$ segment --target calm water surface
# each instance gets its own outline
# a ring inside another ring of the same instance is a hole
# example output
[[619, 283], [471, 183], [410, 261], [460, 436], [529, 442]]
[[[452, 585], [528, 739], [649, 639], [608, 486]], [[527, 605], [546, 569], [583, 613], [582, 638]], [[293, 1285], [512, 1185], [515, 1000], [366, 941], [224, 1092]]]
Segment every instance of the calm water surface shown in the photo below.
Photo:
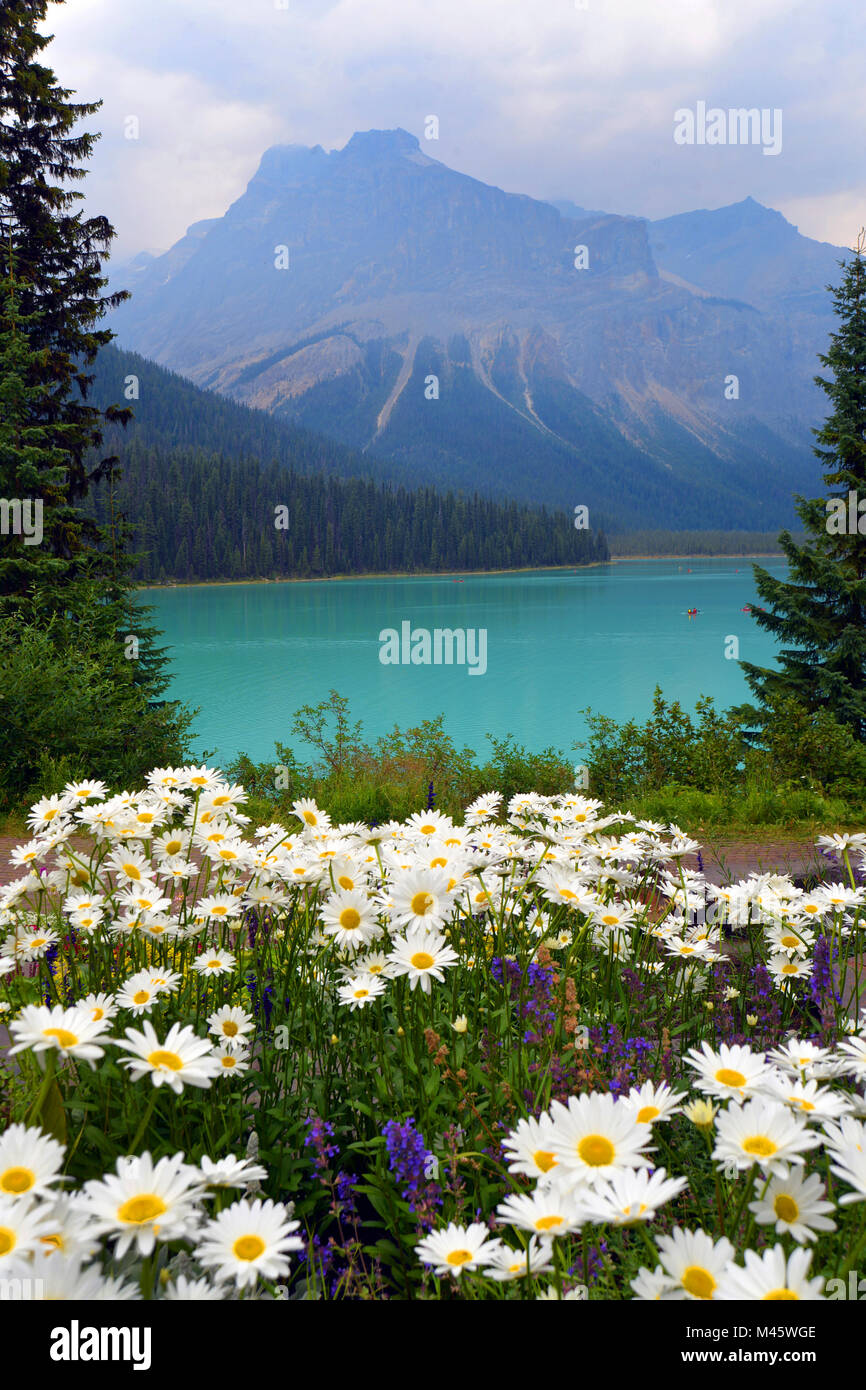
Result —
[[[349, 581], [189, 587], [143, 594], [171, 652], [173, 678], [167, 695], [199, 708], [196, 748], [224, 762], [242, 750], [258, 761], [271, 757], [276, 739], [309, 754], [291, 735], [292, 714], [300, 705], [324, 699], [332, 688], [345, 695], [367, 738], [444, 713], [446, 729], [457, 743], [487, 753], [486, 733], [511, 734], [534, 751], [552, 745], [566, 752], [587, 732], [580, 710], [586, 706], [620, 720], [647, 717], [655, 684], [691, 709], [699, 695], [711, 694], [722, 708], [750, 695], [736, 661], [724, 657], [729, 637], [738, 637], [740, 658], [772, 666], [776, 645], [741, 608], [758, 600], [750, 561], [739, 559], [630, 561], [584, 570], [482, 576], [362, 579]], [[382, 665], [379, 632], [406, 622], [416, 628], [487, 629], [487, 671], [471, 676], [466, 666]], [[784, 560], [759, 560], [772, 574], [784, 574]]]

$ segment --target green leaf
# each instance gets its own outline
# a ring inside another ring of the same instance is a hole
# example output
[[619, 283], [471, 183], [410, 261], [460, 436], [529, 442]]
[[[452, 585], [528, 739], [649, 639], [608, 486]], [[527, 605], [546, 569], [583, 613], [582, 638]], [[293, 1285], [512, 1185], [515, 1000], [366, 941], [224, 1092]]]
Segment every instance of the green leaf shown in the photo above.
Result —
[[39, 1123], [44, 1132], [55, 1138], [65, 1146], [67, 1139], [67, 1126], [62, 1094], [56, 1080], [50, 1088], [44, 1099], [39, 1117]]

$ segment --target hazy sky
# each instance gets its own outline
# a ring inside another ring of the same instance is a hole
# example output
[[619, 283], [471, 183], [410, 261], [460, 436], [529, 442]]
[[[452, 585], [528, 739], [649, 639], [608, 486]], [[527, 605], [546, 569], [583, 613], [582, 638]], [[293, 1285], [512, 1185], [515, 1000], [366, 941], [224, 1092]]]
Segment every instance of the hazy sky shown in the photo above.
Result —
[[[403, 127], [419, 136], [425, 153], [483, 181], [540, 198], [568, 198], [584, 207], [655, 217], [737, 201], [749, 195], [781, 211], [807, 235], [848, 246], [866, 219], [866, 7], [858, 0], [427, 0], [70, 0], [50, 7], [47, 31], [56, 34], [45, 58], [80, 99], [105, 99], [91, 126], [103, 130], [85, 186], [90, 210], [108, 214], [117, 229], [116, 257], [170, 246], [194, 220], [219, 215], [242, 193], [266, 147], [282, 142], [340, 148], [356, 129]], [[760, 145], [678, 145], [674, 140], [674, 113], [703, 101], [710, 107], [782, 110], [782, 151], [767, 156]], [[439, 117], [439, 141], [424, 140], [425, 117]], [[129, 116], [139, 119], [139, 139], [124, 138]]]

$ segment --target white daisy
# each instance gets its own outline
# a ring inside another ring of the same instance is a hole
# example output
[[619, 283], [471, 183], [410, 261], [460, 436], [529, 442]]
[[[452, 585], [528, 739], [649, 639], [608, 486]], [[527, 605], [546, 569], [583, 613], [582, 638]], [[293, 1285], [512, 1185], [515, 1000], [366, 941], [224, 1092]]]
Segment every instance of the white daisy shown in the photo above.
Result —
[[146, 1150], [140, 1157], [124, 1156], [117, 1157], [115, 1173], [87, 1182], [72, 1203], [88, 1216], [92, 1235], [106, 1235], [116, 1242], [116, 1256], [119, 1260], [134, 1242], [139, 1255], [147, 1256], [153, 1251], [156, 1240], [169, 1241], [190, 1236], [195, 1231], [199, 1221], [198, 1205], [205, 1192], [198, 1169], [185, 1163], [183, 1153], [161, 1159], [155, 1164]]
[[22, 1124], [13, 1124], [0, 1135], [0, 1196], [25, 1200], [50, 1193], [51, 1186], [60, 1180], [64, 1157], [64, 1148], [58, 1141], [36, 1128], [29, 1128]]
[[627, 1108], [633, 1110], [635, 1118], [640, 1124], [652, 1124], [670, 1119], [674, 1115], [682, 1112], [682, 1097], [671, 1089], [667, 1082], [656, 1083], [648, 1081], [638, 1088], [632, 1088], [627, 1096], [622, 1098], [621, 1103]]
[[550, 1115], [544, 1112], [537, 1118], [521, 1119], [515, 1127], [502, 1142], [510, 1172], [524, 1174], [538, 1181], [545, 1181], [558, 1164], [558, 1158], [551, 1146], [555, 1126]]
[[410, 987], [413, 991], [419, 983], [426, 994], [431, 992], [431, 978], [441, 982], [444, 978], [442, 971], [454, 965], [458, 958], [456, 953], [447, 943], [445, 937], [421, 927], [409, 927], [403, 937], [398, 937], [388, 958], [394, 975], [408, 974]]
[[143, 1030], [128, 1028], [124, 1039], [114, 1039], [114, 1045], [134, 1054], [123, 1062], [135, 1081], [149, 1073], [155, 1086], [166, 1084], [177, 1094], [181, 1093], [184, 1085], [191, 1085], [201, 1088], [209, 1087], [213, 1078], [222, 1069], [212, 1050], [209, 1040], [198, 1037], [191, 1027], [174, 1023], [164, 1041], [160, 1041], [151, 1023], [146, 1020]]
[[530, 1194], [511, 1194], [497, 1206], [496, 1212], [498, 1224], [506, 1224], [549, 1238], [562, 1236], [578, 1231], [587, 1218], [583, 1205], [579, 1203], [573, 1191], [566, 1190], [561, 1184], [552, 1182]]
[[722, 1170], [732, 1163], [739, 1170], [746, 1170], [758, 1163], [765, 1173], [778, 1174], [787, 1170], [787, 1164], [803, 1164], [805, 1152], [820, 1145], [820, 1136], [808, 1128], [783, 1105], [757, 1096], [742, 1105], [731, 1103], [716, 1119], [716, 1144], [712, 1155]]
[[553, 1264], [553, 1242], [532, 1235], [526, 1249], [515, 1249], [503, 1243], [496, 1252], [488, 1250], [485, 1266], [485, 1274], [497, 1281], [504, 1282], [515, 1280], [530, 1275], [535, 1276], [549, 1271]]
[[199, 1164], [203, 1180], [207, 1186], [220, 1188], [243, 1187], [266, 1180], [268, 1171], [261, 1165], [246, 1158], [240, 1159], [230, 1155], [215, 1161], [206, 1156], [202, 1157]]
[[209, 1032], [217, 1037], [224, 1046], [242, 1048], [246, 1046], [246, 1038], [256, 1028], [253, 1016], [238, 1006], [225, 1005], [210, 1015], [207, 1021]]
[[764, 1182], [756, 1183], [760, 1198], [748, 1205], [760, 1225], [774, 1224], [777, 1236], [788, 1234], [800, 1244], [815, 1240], [819, 1231], [833, 1231], [837, 1225], [825, 1215], [834, 1210], [834, 1203], [823, 1200], [824, 1188], [820, 1175], [812, 1174], [805, 1178], [799, 1169], [785, 1169], [771, 1179], [764, 1192]]
[[771, 1071], [763, 1056], [755, 1053], [747, 1046], [738, 1044], [733, 1045], [721, 1044], [716, 1051], [704, 1040], [701, 1051], [692, 1048], [686, 1057], [687, 1064], [698, 1072], [697, 1086], [703, 1093], [725, 1100], [732, 1097], [738, 1100], [755, 1092]]
[[554, 1127], [549, 1143], [561, 1166], [573, 1181], [593, 1181], [610, 1177], [622, 1168], [647, 1166], [652, 1131], [650, 1126], [638, 1123], [633, 1110], [607, 1093], [592, 1093], [569, 1097], [568, 1107], [555, 1100], [549, 1108]]
[[214, 1270], [217, 1281], [234, 1278], [236, 1285], [241, 1288], [254, 1285], [259, 1276], [272, 1280], [285, 1276], [289, 1270], [288, 1254], [303, 1249], [303, 1241], [293, 1233], [299, 1228], [299, 1221], [287, 1220], [288, 1212], [284, 1205], [270, 1201], [241, 1199], [207, 1222], [199, 1233], [194, 1256], [204, 1268]]
[[416, 1254], [421, 1262], [433, 1266], [436, 1276], [449, 1274], [458, 1279], [464, 1272], [471, 1272], [486, 1267], [488, 1261], [497, 1258], [502, 1244], [501, 1239], [491, 1239], [487, 1226], [481, 1223], [475, 1223], [465, 1226], [450, 1223], [446, 1229], [433, 1232], [415, 1246]]
[[231, 972], [236, 964], [236, 957], [229, 951], [206, 948], [196, 959], [193, 963], [193, 969], [205, 977], [220, 976]]
[[455, 886], [451, 887], [452, 880], [447, 870], [426, 868], [402, 872], [391, 882], [391, 897], [394, 920], [397, 924], [416, 929], [430, 929], [442, 926], [450, 917], [453, 911]]
[[356, 951], [382, 936], [383, 932], [377, 918], [376, 906], [362, 889], [352, 889], [347, 891], [341, 890], [330, 895], [324, 902], [318, 918], [324, 923], [326, 935], [334, 940], [338, 947]]
[[49, 1218], [42, 1204], [35, 1200], [0, 1195], [0, 1275], [16, 1274], [24, 1265], [26, 1258], [39, 1250], [41, 1236], [48, 1230]]
[[686, 1177], [667, 1178], [665, 1168], [658, 1168], [651, 1173], [646, 1169], [620, 1171], [608, 1180], [581, 1194], [581, 1201], [588, 1219], [597, 1223], [610, 1223], [616, 1225], [630, 1225], [636, 1222], [653, 1220], [660, 1208], [689, 1186]]
[[702, 1230], [692, 1231], [675, 1227], [671, 1235], [663, 1235], [656, 1238], [662, 1269], [675, 1283], [675, 1298], [709, 1301], [718, 1296], [717, 1290], [729, 1262], [734, 1256], [734, 1247], [725, 1237], [715, 1242]]
[[385, 992], [386, 984], [382, 977], [365, 974], [358, 974], [347, 981], [339, 987], [338, 996], [340, 1003], [348, 1006], [353, 1011], [365, 1007]]
[[731, 1264], [722, 1277], [716, 1297], [721, 1300], [748, 1301], [789, 1301], [822, 1299], [823, 1278], [807, 1278], [813, 1252], [800, 1248], [795, 1250], [787, 1257], [783, 1246], [777, 1245], [772, 1249], [765, 1249], [760, 1256], [749, 1249], [744, 1253], [745, 1269]]
[[95, 1070], [95, 1062], [105, 1054], [103, 1044], [112, 1040], [103, 1030], [103, 1023], [93, 1018], [90, 1010], [77, 1006], [67, 1009], [58, 1004], [51, 1007], [27, 1005], [10, 1024], [10, 1029], [16, 1040], [16, 1045], [8, 1049], [10, 1055], [31, 1047], [36, 1054], [54, 1047], [65, 1056], [88, 1062]]

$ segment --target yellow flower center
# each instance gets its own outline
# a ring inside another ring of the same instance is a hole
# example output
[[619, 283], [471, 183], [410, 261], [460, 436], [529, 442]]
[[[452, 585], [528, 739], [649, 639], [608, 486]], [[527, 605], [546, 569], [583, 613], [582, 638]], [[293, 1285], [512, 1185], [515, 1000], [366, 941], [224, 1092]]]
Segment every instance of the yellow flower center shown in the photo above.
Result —
[[239, 1237], [232, 1246], [233, 1253], [239, 1261], [251, 1262], [260, 1257], [266, 1248], [265, 1242], [256, 1234]]
[[561, 1215], [551, 1214], [537, 1219], [534, 1226], [536, 1230], [546, 1231], [555, 1229], [565, 1224], [565, 1220]]
[[639, 1123], [651, 1123], [653, 1119], [657, 1118], [661, 1112], [658, 1107], [652, 1105], [648, 1105], [641, 1108], [637, 1114], [636, 1118]]
[[815, 1105], [811, 1102], [805, 1099], [801, 1099], [793, 1096], [789, 1098], [796, 1103], [802, 1111], [815, 1111]]
[[208, 968], [213, 968], [217, 969], [221, 968], [223, 963], [220, 959], [216, 958], [211, 958], [207, 963]]
[[343, 874], [338, 877], [338, 885], [345, 890], [353, 889], [354, 885], [354, 880], [347, 875]]
[[41, 1243], [45, 1246], [48, 1253], [55, 1250], [62, 1252], [65, 1248], [64, 1240], [60, 1232], [47, 1235], [43, 1235], [39, 1237]]
[[776, 1217], [780, 1220], [786, 1223], [792, 1223], [796, 1221], [799, 1215], [799, 1209], [795, 1200], [787, 1194], [778, 1194], [774, 1200], [773, 1207]]
[[129, 1199], [120, 1206], [117, 1211], [117, 1217], [122, 1223], [142, 1225], [152, 1221], [166, 1212], [167, 1208], [166, 1203], [156, 1194], [144, 1193]]
[[168, 854], [173, 855], [179, 853], [182, 847], [182, 841], [176, 838], [167, 841], [165, 844], [165, 849]]
[[589, 1135], [581, 1139], [577, 1147], [578, 1156], [589, 1166], [607, 1166], [613, 1162], [615, 1155], [615, 1149], [611, 1142], [606, 1137], [599, 1135]]
[[146, 1003], [150, 998], [150, 991], [142, 989], [136, 992], [133, 997], [133, 1004], [140, 1005]]
[[447, 866], [447, 858], [439, 856], [430, 861], [431, 867], [441, 867], [443, 868]]
[[30, 1190], [35, 1185], [35, 1174], [29, 1169], [22, 1167], [11, 1167], [0, 1175], [0, 1191], [15, 1194], [20, 1194]]
[[768, 1157], [777, 1151], [778, 1146], [765, 1135], [755, 1135], [744, 1140], [742, 1145], [744, 1152], [760, 1157]]
[[569, 889], [565, 888], [560, 888], [560, 896], [567, 899], [576, 899], [577, 895]]
[[68, 1030], [60, 1028], [51, 1028], [43, 1030], [43, 1036], [55, 1038], [60, 1049], [68, 1049], [77, 1044], [79, 1040], [77, 1036]]
[[549, 1171], [558, 1162], [554, 1153], [548, 1151], [540, 1150], [533, 1153], [533, 1159], [538, 1168], [543, 1172]]
[[434, 905], [434, 899], [432, 895], [423, 891], [413, 895], [410, 905], [414, 915], [419, 916], [426, 915]]
[[222, 1027], [222, 1031], [226, 1037], [232, 1037], [237, 1036], [239, 1030], [237, 1023], [231, 1020], [224, 1020]]
[[223, 1056], [220, 1060], [223, 1067], [227, 1069], [233, 1068], [236, 1064], [236, 1059], [231, 1056]]
[[361, 988], [354, 991], [354, 997], [359, 999], [367, 997], [369, 994], [369, 990]]
[[458, 1249], [450, 1252], [446, 1257], [447, 1263], [453, 1266], [459, 1266], [473, 1260], [473, 1255], [471, 1251], [464, 1249]]
[[183, 1063], [181, 1057], [175, 1053], [163, 1050], [157, 1050], [148, 1055], [147, 1061], [152, 1067], [168, 1069], [174, 1071], [179, 1071], [183, 1069]]
[[136, 881], [141, 881], [141, 875], [140, 871], [136, 865], [132, 863], [127, 863], [122, 866], [123, 870], [126, 876]]
[[783, 946], [791, 948], [796, 948], [799, 944], [799, 940], [796, 936], [786, 935], [780, 939]]
[[783, 1288], [779, 1288], [764, 1295], [764, 1301], [799, 1301], [799, 1295], [790, 1289]]
[[303, 820], [309, 825], [313, 826], [317, 824], [317, 819], [314, 813], [308, 810], [303, 813]]
[[616, 925], [619, 921], [618, 915], [610, 914], [604, 914], [601, 919], [605, 925]]
[[727, 1068], [722, 1068], [715, 1073], [715, 1078], [720, 1084], [734, 1088], [742, 1088], [746, 1083], [746, 1078], [741, 1072]]
[[697, 1298], [707, 1300], [711, 1299], [717, 1283], [707, 1269], [697, 1266], [690, 1266], [683, 1271], [681, 1281], [685, 1290]]
[[5, 1255], [13, 1250], [16, 1244], [16, 1237], [14, 1231], [9, 1228], [4, 1227], [0, 1227], [0, 1256]]
[[349, 907], [342, 910], [339, 917], [340, 926], [345, 930], [355, 930], [361, 925], [361, 915], [355, 908]]
[[101, 1020], [104, 1016], [104, 1010], [99, 1007], [95, 1007], [92, 1012], [92, 1017], [93, 1021], [97, 1021]]
[[411, 965], [418, 970], [426, 970], [434, 965], [434, 958], [428, 952], [415, 952], [410, 958]]

